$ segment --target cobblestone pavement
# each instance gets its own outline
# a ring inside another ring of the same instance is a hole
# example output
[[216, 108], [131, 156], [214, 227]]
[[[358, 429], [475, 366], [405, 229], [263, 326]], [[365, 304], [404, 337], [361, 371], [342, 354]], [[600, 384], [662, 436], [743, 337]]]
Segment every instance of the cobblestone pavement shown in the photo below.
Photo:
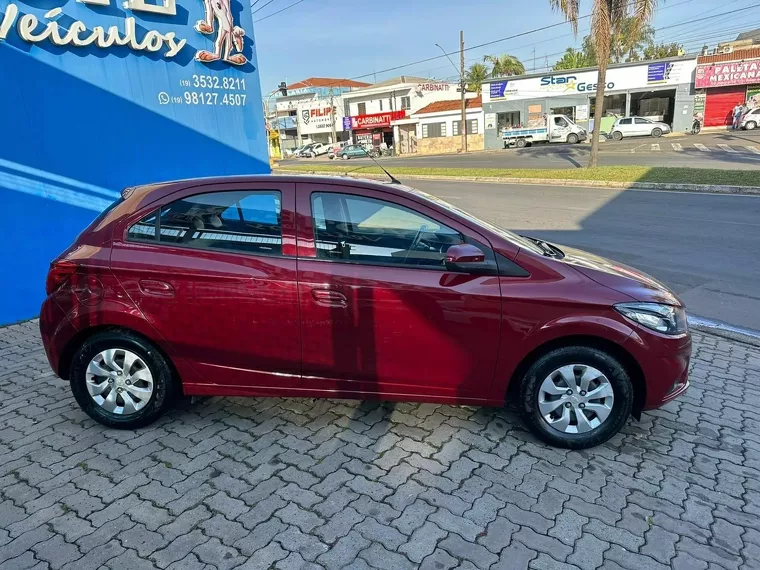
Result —
[[567, 452], [540, 445], [506, 411], [433, 405], [385, 404], [334, 401], [218, 398], [180, 407], [152, 427], [134, 432], [107, 430], [87, 418], [76, 406], [66, 383], [54, 378], [47, 367], [34, 321], [0, 329], [0, 568], [206, 569], [437, 569], [657, 569], [760, 568], [760, 350], [697, 334], [692, 388], [685, 397], [630, 424], [608, 444], [581, 452]]

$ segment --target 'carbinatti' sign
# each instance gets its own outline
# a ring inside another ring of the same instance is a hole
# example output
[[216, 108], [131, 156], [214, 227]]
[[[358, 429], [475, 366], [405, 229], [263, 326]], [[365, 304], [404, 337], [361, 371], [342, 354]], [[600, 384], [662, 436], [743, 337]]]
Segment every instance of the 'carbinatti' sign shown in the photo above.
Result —
[[[104, 50], [124, 47], [137, 52], [160, 53], [165, 59], [175, 58], [187, 44], [187, 39], [177, 37], [174, 31], [163, 32], [153, 29], [146, 30], [137, 24], [134, 16], [124, 17], [122, 25], [91, 25], [82, 20], [62, 22], [64, 14], [61, 7], [52, 8], [39, 17], [33, 13], [21, 14], [17, 5], [9, 2], [0, 20], [0, 41], [6, 40], [13, 28], [21, 40], [34, 44], [50, 43], [56, 46], [78, 48], [92, 46]], [[234, 65], [244, 65], [249, 61], [242, 52], [245, 33], [242, 27], [234, 23], [230, 0], [204, 0], [204, 18], [196, 22], [194, 29], [200, 34], [216, 36], [212, 50], [195, 50], [194, 57], [198, 62], [207, 63], [221, 60]], [[160, 4], [151, 4], [143, 0], [126, 0], [123, 7], [134, 13], [145, 13], [164, 16], [171, 18], [177, 16], [176, 0], [165, 0]], [[101, 8], [110, 6], [111, 0], [76, 0], [81, 3]]]

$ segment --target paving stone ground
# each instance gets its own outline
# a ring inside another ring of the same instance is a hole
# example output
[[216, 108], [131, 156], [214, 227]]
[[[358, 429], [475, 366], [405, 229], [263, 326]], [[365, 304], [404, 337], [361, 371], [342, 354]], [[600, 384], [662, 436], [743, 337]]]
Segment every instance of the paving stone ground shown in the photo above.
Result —
[[529, 436], [510, 411], [431, 405], [309, 400], [215, 398], [191, 405], [186, 403], [149, 428], [134, 432], [107, 430], [86, 417], [77, 407], [66, 384], [51, 375], [33, 321], [0, 329], [0, 569], [105, 569], [391, 569], [662, 569], [711, 570], [760, 568], [760, 350], [710, 336], [696, 335], [691, 390], [676, 402], [632, 422], [608, 444], [581, 453], [551, 449]]

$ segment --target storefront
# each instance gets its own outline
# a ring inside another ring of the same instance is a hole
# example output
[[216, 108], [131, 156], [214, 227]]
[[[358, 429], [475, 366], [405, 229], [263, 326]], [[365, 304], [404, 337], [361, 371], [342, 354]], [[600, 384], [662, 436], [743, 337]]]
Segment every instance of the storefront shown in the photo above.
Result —
[[344, 118], [344, 123], [347, 128], [351, 130], [353, 142], [360, 144], [378, 146], [384, 143], [390, 146], [394, 146], [394, 138], [392, 122], [401, 120], [407, 117], [407, 111], [404, 110], [353, 116]]
[[50, 261], [60, 254], [95, 217], [118, 198], [124, 187], [189, 177], [270, 172], [251, 11], [239, 0], [213, 5], [195, 0], [78, 0], [13, 0], [0, 2], [0, 104], [3, 136], [0, 140], [0, 202], [6, 215], [0, 249], [4, 278], [0, 298], [0, 324], [36, 317], [45, 294], [45, 279]]
[[[542, 125], [546, 114], [564, 114], [586, 129], [593, 127], [593, 118], [596, 106], [597, 69], [590, 68], [579, 70], [566, 70], [550, 73], [491, 80], [483, 85], [483, 106], [485, 121], [485, 148], [502, 148], [500, 133], [505, 128], [521, 126], [528, 127]], [[694, 97], [693, 85], [696, 60], [689, 56], [649, 62], [611, 65], [607, 71], [605, 96], [603, 104], [604, 117], [601, 127], [601, 132], [607, 132], [617, 116], [638, 115], [669, 123], [675, 132], [684, 131], [690, 127], [693, 113]]]
[[336, 97], [332, 101], [332, 108], [330, 99], [319, 100], [301, 103], [297, 107], [297, 113], [296, 118], [302, 144], [314, 142], [331, 143], [347, 139], [348, 135], [344, 132], [343, 109], [342, 98]]
[[733, 120], [733, 110], [737, 104], [746, 104], [751, 107], [760, 106], [760, 48], [730, 53], [699, 57], [696, 72], [695, 86], [700, 99], [704, 101], [704, 125], [708, 127], [715, 126], [730, 126]]

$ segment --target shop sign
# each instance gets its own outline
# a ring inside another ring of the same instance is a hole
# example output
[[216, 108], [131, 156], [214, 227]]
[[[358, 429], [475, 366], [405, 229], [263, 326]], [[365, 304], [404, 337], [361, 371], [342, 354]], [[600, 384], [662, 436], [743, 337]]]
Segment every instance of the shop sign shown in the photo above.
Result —
[[589, 109], [589, 105], [585, 104], [583, 105], [577, 105], [575, 108], [575, 121], [584, 121], [588, 120]]
[[[17, 4], [9, 3], [0, 21], [0, 41], [6, 40], [11, 29], [16, 25], [16, 32], [23, 41], [30, 43], [40, 43], [49, 42], [57, 46], [68, 46], [78, 48], [92, 46], [103, 49], [126, 47], [134, 51], [155, 53], [160, 52], [166, 60], [176, 57], [187, 43], [187, 39], [178, 38], [174, 31], [164, 32], [153, 30], [146, 30], [137, 24], [134, 17], [125, 17], [122, 29], [115, 25], [106, 27], [99, 25], [89, 28], [85, 21], [75, 20], [64, 25], [58, 21], [64, 16], [62, 7], [51, 8], [40, 18], [33, 13], [20, 14]], [[197, 50], [194, 55], [195, 60], [206, 64], [220, 60], [233, 65], [245, 65], [249, 60], [242, 54], [245, 31], [235, 23], [229, 0], [221, 0], [212, 6], [212, 2], [204, 2], [204, 18], [194, 25], [195, 32], [215, 38], [213, 51]], [[122, 4], [125, 9], [135, 13], [147, 13], [171, 18], [177, 16], [176, 0], [164, 0], [158, 4], [152, 4], [143, 0], [127, 0]], [[101, 8], [110, 6], [111, 0], [77, 0], [84, 4]]]
[[760, 82], [760, 59], [748, 60], [749, 61], [709, 64], [702, 64], [697, 66], [695, 84], [695, 88], [706, 88], [723, 86], [742, 85]]
[[[333, 127], [333, 113], [329, 102], [321, 101], [304, 103], [298, 106], [297, 117], [298, 124], [301, 134], [312, 134], [322, 132], [331, 131]], [[339, 131], [343, 130], [343, 122], [340, 117], [336, 116], [335, 121], [335, 129]]]
[[[576, 75], [570, 76], [546, 76], [541, 78], [540, 83], [541, 87], [550, 90], [586, 92], [595, 92], [597, 89], [597, 83], [589, 83], [578, 80]], [[615, 86], [615, 82], [608, 82], [606, 88], [612, 90]]]
[[351, 129], [368, 129], [389, 127], [392, 121], [400, 120], [406, 118], [406, 110], [400, 110], [381, 113], [355, 116], [350, 117], [351, 125]]
[[449, 91], [451, 86], [446, 83], [422, 83], [417, 85], [416, 91], [421, 92], [428, 92]]
[[647, 84], [663, 84], [670, 83], [678, 79], [680, 67], [675, 65], [673, 62], [658, 62], [660, 63], [649, 64], [647, 68]]
[[491, 129], [495, 129], [497, 126], [497, 113], [485, 113], [485, 130]]
[[694, 97], [694, 114], [704, 114], [706, 101], [706, 93], [697, 93]]
[[489, 91], [491, 100], [506, 98], [511, 94], [517, 94], [517, 89], [509, 86], [510, 82], [508, 81], [501, 81], [499, 82], [491, 83]]

